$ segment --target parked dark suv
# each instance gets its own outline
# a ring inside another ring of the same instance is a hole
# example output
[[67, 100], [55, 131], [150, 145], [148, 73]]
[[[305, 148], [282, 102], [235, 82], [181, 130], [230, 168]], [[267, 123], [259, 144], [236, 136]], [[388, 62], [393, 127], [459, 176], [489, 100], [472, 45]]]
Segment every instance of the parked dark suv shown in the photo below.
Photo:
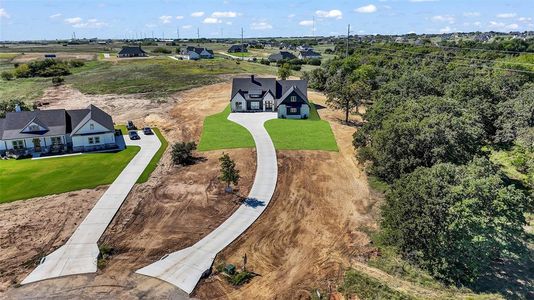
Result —
[[150, 127], [144, 127], [143, 129], [143, 133], [146, 135], [153, 135], [153, 132]]
[[129, 120], [126, 125], [127, 130], [135, 130], [136, 128], [133, 122]]
[[140, 138], [140, 137], [137, 132], [132, 130], [133, 131], [130, 131], [128, 132], [129, 136], [130, 139], [133, 140], [139, 140]]

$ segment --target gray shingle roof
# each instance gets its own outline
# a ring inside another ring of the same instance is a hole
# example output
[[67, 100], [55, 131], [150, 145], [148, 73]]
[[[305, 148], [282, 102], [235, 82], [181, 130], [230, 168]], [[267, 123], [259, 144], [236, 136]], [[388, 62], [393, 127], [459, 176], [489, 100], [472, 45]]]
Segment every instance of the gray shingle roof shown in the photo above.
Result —
[[270, 55], [268, 58], [269, 61], [273, 61], [274, 62], [279, 61], [285, 59], [294, 59], [297, 57], [290, 52], [286, 51], [280, 51], [279, 53], [275, 53]]
[[[74, 132], [86, 123], [90, 119], [96, 121], [110, 131], [114, 130], [113, 122], [111, 116], [106, 113], [94, 105], [90, 105], [86, 109], [70, 110], [59, 109], [12, 112], [7, 113], [5, 119], [0, 119], [0, 139], [6, 140], [15, 139], [39, 137], [63, 135]], [[22, 132], [23, 129], [33, 122], [47, 130], [36, 132]]]
[[233, 78], [231, 100], [239, 92], [245, 99], [250, 100], [247, 94], [249, 91], [258, 90], [262, 90], [262, 98], [268, 90], [273, 95], [275, 99], [281, 99], [292, 87], [296, 88], [303, 98], [307, 100], [307, 80], [276, 80], [276, 78], [260, 78], [251, 76], [244, 78]]
[[124, 46], [118, 54], [121, 55], [139, 55], [146, 54], [146, 52], [139, 46], [126, 46], [125, 48]]

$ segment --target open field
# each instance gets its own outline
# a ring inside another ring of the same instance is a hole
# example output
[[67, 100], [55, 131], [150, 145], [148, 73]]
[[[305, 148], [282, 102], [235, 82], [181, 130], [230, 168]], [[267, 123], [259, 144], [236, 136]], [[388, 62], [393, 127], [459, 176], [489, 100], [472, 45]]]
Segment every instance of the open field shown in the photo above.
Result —
[[0, 191], [0, 204], [20, 199], [24, 199], [53, 194], [57, 194], [76, 190], [92, 188], [102, 185], [111, 183], [141, 148], [130, 145], [127, 149], [116, 153], [95, 153], [64, 157], [42, 159], [38, 160], [6, 160], [0, 161], [0, 180], [2, 187]]

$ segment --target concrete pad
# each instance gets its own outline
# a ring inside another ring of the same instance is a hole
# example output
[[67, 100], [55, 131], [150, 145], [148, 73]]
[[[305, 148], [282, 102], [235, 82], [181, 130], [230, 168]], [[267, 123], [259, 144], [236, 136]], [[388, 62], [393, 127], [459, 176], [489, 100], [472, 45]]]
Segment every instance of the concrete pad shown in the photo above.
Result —
[[52, 278], [78, 274], [97, 272], [97, 258], [99, 254], [97, 243], [141, 174], [144, 170], [161, 145], [160, 141], [156, 135], [147, 136], [140, 134], [141, 140], [132, 141], [125, 137], [126, 144], [139, 146], [142, 148], [123, 170], [95, 205], [67, 242], [67, 243], [44, 258], [43, 262], [20, 283], [25, 284]]
[[261, 214], [267, 208], [275, 189], [278, 175], [277, 168], [276, 152], [271, 139], [263, 125], [268, 120], [277, 118], [276, 113], [242, 113], [238, 114], [230, 114], [228, 119], [241, 125], [251, 132], [256, 144], [257, 156], [257, 168], [254, 182], [248, 198], [228, 219], [212, 232], [192, 246], [173, 253], [135, 272], [140, 274], [161, 279], [174, 285], [189, 294], [193, 291], [201, 277], [210, 269], [216, 255], [244, 232]]

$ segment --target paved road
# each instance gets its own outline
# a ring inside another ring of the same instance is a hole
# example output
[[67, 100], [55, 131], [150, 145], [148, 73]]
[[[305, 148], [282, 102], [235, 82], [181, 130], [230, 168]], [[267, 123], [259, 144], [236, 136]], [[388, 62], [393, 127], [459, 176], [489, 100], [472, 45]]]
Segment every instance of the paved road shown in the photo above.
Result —
[[47, 279], [77, 274], [97, 272], [97, 257], [99, 253], [97, 242], [106, 229], [139, 177], [159, 148], [161, 144], [156, 135], [147, 136], [140, 134], [141, 140], [132, 141], [125, 135], [126, 144], [140, 146], [141, 150], [135, 156], [106, 191], [66, 243], [55, 251], [48, 255], [41, 264], [20, 283], [26, 284]]
[[254, 182], [248, 197], [232, 216], [212, 232], [194, 245], [171, 254], [152, 264], [137, 271], [137, 273], [161, 279], [174, 285], [190, 294], [204, 273], [209, 271], [216, 255], [246, 230], [261, 214], [266, 208], [275, 190], [277, 178], [277, 163], [275, 149], [271, 139], [263, 125], [265, 121], [277, 118], [276, 113], [256, 113], [250, 114], [230, 114], [228, 119], [242, 125], [250, 131], [256, 143], [257, 155], [257, 168]]

